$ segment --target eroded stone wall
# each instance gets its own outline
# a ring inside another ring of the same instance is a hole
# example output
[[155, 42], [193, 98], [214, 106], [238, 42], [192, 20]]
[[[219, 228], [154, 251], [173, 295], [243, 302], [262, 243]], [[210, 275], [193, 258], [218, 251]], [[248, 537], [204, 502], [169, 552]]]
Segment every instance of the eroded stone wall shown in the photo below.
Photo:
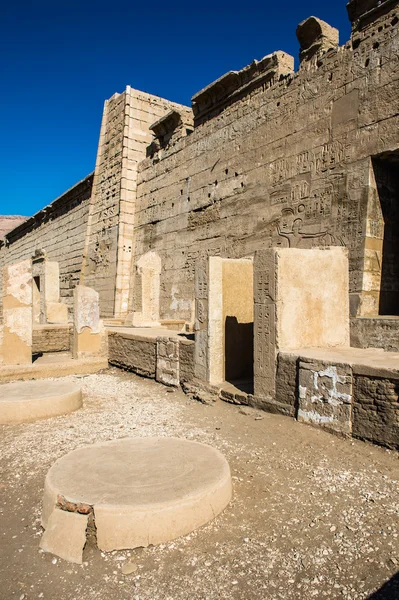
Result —
[[[354, 27], [354, 39], [343, 47], [334, 46], [334, 36], [321, 37], [315, 47], [310, 41], [301, 56], [303, 60], [298, 74], [289, 73], [289, 61], [280, 55], [273, 61], [257, 63], [250, 73], [257, 71], [250, 86], [245, 83], [249, 66], [239, 82], [233, 72], [217, 81], [218, 90], [225, 85], [227, 91], [218, 106], [210, 85], [199, 98], [216, 106], [203, 117], [195, 116], [196, 127], [192, 134], [177, 141], [141, 163], [138, 174], [137, 207], [134, 254], [136, 263], [150, 248], [160, 256], [162, 267], [160, 287], [160, 319], [183, 318], [191, 322], [195, 264], [207, 256], [239, 258], [251, 255], [258, 249], [272, 247], [310, 248], [315, 246], [342, 245], [349, 249], [351, 310], [353, 315], [360, 314], [363, 298], [366, 294], [369, 279], [363, 277], [366, 232], [369, 240], [367, 250], [381, 249], [381, 227], [366, 226], [375, 217], [368, 204], [376, 199], [370, 193], [371, 157], [399, 149], [399, 117], [397, 107], [399, 67], [399, 41], [395, 2], [391, 2], [389, 11], [377, 15], [371, 22]], [[235, 85], [240, 85], [238, 92], [230, 92]], [[266, 68], [271, 68], [271, 75], [267, 77]], [[323, 51], [324, 38], [329, 42]]]
[[134, 225], [135, 221], [137, 170], [139, 162], [146, 156], [147, 147], [154, 138], [149, 126], [173, 108], [181, 106], [161, 98], [132, 89], [129, 85], [123, 93], [115, 95], [105, 103], [98, 150], [83, 263], [81, 282], [96, 289], [100, 295], [101, 314], [108, 317], [127, 318], [129, 303], [129, 287], [131, 278]]
[[[93, 175], [90, 175], [44, 209], [26, 221], [6, 236], [6, 243], [0, 246], [0, 273], [4, 266], [13, 264], [33, 256], [36, 250], [44, 250], [49, 260], [58, 262], [60, 271], [60, 297], [72, 310], [73, 298], [73, 289], [79, 281], [88, 216], [88, 203], [91, 193]], [[0, 304], [0, 313], [2, 309]]]

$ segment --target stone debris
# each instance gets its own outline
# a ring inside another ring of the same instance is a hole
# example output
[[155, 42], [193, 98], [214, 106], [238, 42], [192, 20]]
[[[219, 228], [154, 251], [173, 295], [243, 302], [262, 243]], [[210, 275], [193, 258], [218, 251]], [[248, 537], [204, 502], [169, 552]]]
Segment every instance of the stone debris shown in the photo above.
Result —
[[[145, 598], [176, 600], [209, 599], [297, 600], [301, 598], [364, 600], [396, 574], [399, 557], [399, 536], [396, 525], [399, 517], [398, 491], [399, 469], [395, 453], [357, 441], [352, 442], [268, 413], [259, 423], [238, 413], [239, 407], [217, 402], [212, 409], [190, 400], [179, 391], [170, 396], [160, 384], [112, 369], [109, 373], [82, 378], [86, 402], [81, 411], [45, 421], [3, 428], [0, 444], [0, 468], [4, 487], [0, 488], [0, 520], [8, 540], [7, 549], [0, 545], [0, 576], [3, 594], [10, 597], [15, 589], [14, 572], [30, 592], [21, 589], [26, 595], [52, 597], [56, 584], [59, 597], [95, 600]], [[41, 505], [40, 496], [45, 474], [56, 459], [81, 446], [126, 435], [137, 437], [159, 435], [187, 438], [210, 444], [225, 454], [232, 468], [234, 495], [231, 506], [214, 521], [189, 535], [156, 547], [100, 554], [89, 542], [84, 551], [84, 582], [81, 565], [69, 565], [60, 559], [53, 565], [49, 556], [37, 550]], [[131, 561], [137, 565], [137, 570], [122, 579], [122, 565]], [[23, 555], [25, 567], [21, 570], [19, 560]]]

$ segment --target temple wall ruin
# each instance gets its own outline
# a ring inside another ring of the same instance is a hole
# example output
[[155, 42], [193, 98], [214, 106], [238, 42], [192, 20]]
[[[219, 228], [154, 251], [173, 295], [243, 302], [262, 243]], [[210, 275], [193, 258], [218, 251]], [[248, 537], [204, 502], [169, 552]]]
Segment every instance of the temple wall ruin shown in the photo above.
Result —
[[[391, 160], [391, 153], [399, 148], [399, 118], [396, 101], [399, 72], [397, 14], [389, 11], [360, 32], [354, 32], [352, 40], [343, 47], [331, 47], [324, 53], [309, 57], [305, 54], [298, 72], [293, 74], [289, 57], [283, 53], [276, 53], [269, 79], [229, 96], [227, 75], [204, 91], [208, 105], [204, 116], [194, 116], [195, 129], [191, 135], [176, 140], [141, 163], [138, 174], [135, 244], [135, 262], [150, 249], [159, 255], [162, 265], [160, 288], [160, 319], [182, 318], [192, 322], [195, 263], [204, 256], [238, 258], [252, 256], [255, 250], [274, 246], [305, 248], [317, 246], [342, 245], [349, 249], [351, 312], [353, 316], [378, 315], [378, 293], [381, 270], [374, 266], [381, 264], [383, 220], [374, 208], [375, 196], [372, 155]], [[134, 291], [131, 302], [134, 311]], [[227, 91], [219, 92], [225, 84]]]
[[1, 272], [4, 266], [12, 264], [33, 256], [36, 250], [40, 251], [44, 250], [49, 260], [58, 262], [60, 270], [60, 292], [61, 300], [71, 308], [73, 303], [73, 289], [79, 281], [83, 254], [89, 207], [88, 203], [91, 193], [93, 175], [89, 176], [51, 204], [16, 228], [6, 236], [6, 243], [0, 246], [0, 268]]

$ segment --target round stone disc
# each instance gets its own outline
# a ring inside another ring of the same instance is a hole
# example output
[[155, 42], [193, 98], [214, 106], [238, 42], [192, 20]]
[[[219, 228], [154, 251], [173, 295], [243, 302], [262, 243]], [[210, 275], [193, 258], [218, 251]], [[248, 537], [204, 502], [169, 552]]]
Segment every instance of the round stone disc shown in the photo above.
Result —
[[131, 548], [164, 542], [188, 533], [212, 519], [225, 508], [231, 498], [232, 491], [229, 465], [222, 454], [211, 446], [175, 438], [127, 438], [81, 448], [70, 453], [58, 460], [46, 475], [42, 521], [45, 528], [51, 513], [67, 503], [70, 511], [79, 505], [91, 506], [94, 513], [98, 547], [103, 550]]
[[82, 406], [82, 400], [81, 387], [67, 382], [41, 380], [37, 381], [27, 381], [12, 383], [0, 384], [0, 424], [6, 424], [19, 423], [52, 417], [72, 412]]

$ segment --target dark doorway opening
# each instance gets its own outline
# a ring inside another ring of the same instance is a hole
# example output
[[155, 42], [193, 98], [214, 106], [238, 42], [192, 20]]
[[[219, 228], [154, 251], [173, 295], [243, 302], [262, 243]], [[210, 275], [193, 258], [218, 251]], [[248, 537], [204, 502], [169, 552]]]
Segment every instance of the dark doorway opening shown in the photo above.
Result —
[[384, 233], [382, 254], [379, 311], [379, 315], [399, 315], [399, 151], [390, 153], [373, 158], [373, 167], [384, 223]]
[[254, 349], [253, 322], [249, 323], [239, 323], [236, 317], [227, 316], [225, 320], [225, 380], [230, 383], [243, 392], [253, 394], [253, 353]]

